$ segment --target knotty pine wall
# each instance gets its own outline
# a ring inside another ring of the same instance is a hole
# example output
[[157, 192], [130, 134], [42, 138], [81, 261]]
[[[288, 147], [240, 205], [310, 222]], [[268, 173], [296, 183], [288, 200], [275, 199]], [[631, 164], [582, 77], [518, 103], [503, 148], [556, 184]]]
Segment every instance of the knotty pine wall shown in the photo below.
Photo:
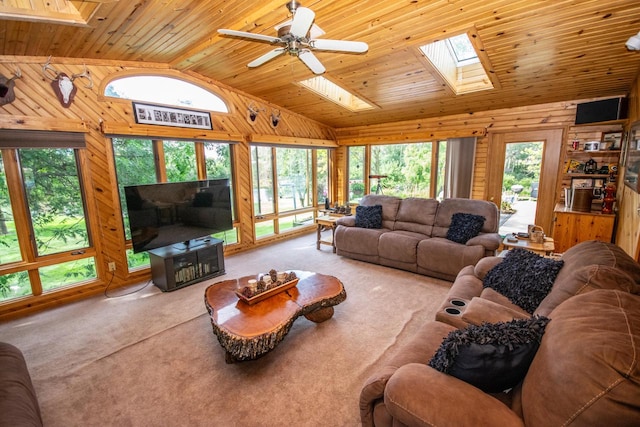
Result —
[[[249, 141], [285, 144], [301, 144], [313, 146], [335, 146], [335, 134], [333, 129], [195, 74], [178, 73], [162, 64], [85, 61], [87, 68], [93, 77], [93, 89], [84, 88], [85, 79], [76, 79], [78, 90], [70, 108], [63, 108], [56, 98], [48, 80], [43, 76], [41, 67], [47, 57], [14, 57], [0, 56], [0, 74], [10, 77], [18, 65], [23, 77], [15, 82], [15, 102], [0, 107], [0, 129], [86, 131], [86, 148], [81, 155], [89, 178], [87, 188], [89, 211], [95, 213], [90, 222], [96, 255], [96, 265], [99, 280], [93, 283], [31, 298], [27, 301], [13, 301], [0, 305], [0, 318], [34, 311], [80, 298], [103, 291], [111, 275], [106, 268], [108, 262], [116, 262], [116, 270], [110, 288], [141, 282], [151, 277], [148, 271], [129, 274], [125, 255], [124, 234], [119, 208], [114, 161], [109, 137], [103, 133], [171, 138], [208, 139], [237, 142], [232, 145], [236, 183], [236, 192], [240, 244], [234, 246], [233, 251], [244, 250], [254, 246], [250, 156]], [[207, 131], [159, 126], [147, 126], [135, 124], [130, 101], [103, 97], [104, 89], [110, 80], [118, 76], [150, 73], [177, 77], [194, 83], [217, 94], [227, 102], [230, 113], [226, 114], [211, 112], [214, 131]], [[59, 71], [69, 74], [82, 72], [85, 62], [71, 59], [53, 58], [52, 65]], [[251, 103], [262, 111], [252, 125], [246, 119], [247, 106]], [[281, 121], [275, 130], [269, 123], [270, 112], [275, 109], [281, 110]]]
[[487, 196], [486, 180], [488, 155], [491, 135], [498, 132], [511, 132], [538, 129], [566, 129], [575, 122], [576, 102], [561, 102], [557, 103], [537, 105], [518, 108], [494, 110], [410, 121], [339, 129], [336, 130], [339, 146], [428, 141], [457, 137], [477, 137], [472, 194], [472, 198], [483, 199]]

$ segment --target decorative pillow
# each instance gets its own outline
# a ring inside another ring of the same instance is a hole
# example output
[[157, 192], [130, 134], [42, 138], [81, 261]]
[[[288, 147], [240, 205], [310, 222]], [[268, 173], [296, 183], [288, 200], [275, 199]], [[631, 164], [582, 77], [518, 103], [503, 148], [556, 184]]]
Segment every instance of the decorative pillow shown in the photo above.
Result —
[[427, 365], [435, 369], [465, 381], [486, 392], [497, 393], [512, 388], [524, 378], [537, 351], [549, 318], [535, 316], [528, 319], [519, 319], [491, 324], [473, 325], [450, 332]]
[[531, 314], [533, 313], [550, 291], [557, 276], [565, 261], [547, 258], [530, 251], [520, 248], [516, 248], [509, 251], [505, 256], [504, 260], [489, 270], [483, 280], [483, 287], [489, 287], [508, 298], [512, 302]]
[[363, 228], [373, 228], [378, 229], [382, 228], [382, 205], [374, 205], [372, 206], [357, 206], [356, 209], [355, 226]]
[[454, 213], [452, 216], [451, 223], [446, 236], [447, 239], [458, 243], [465, 244], [469, 240], [479, 234], [483, 226], [486, 218], [483, 216], [465, 213]]

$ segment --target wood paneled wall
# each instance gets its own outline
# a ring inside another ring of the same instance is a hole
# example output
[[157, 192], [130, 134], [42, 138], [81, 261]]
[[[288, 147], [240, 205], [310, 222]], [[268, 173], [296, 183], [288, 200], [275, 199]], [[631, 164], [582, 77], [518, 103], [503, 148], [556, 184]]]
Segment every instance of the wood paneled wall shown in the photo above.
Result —
[[[367, 126], [336, 129], [337, 137], [339, 145], [352, 145], [430, 141], [455, 137], [477, 136], [472, 194], [472, 198], [486, 199], [486, 180], [490, 138], [491, 133], [546, 129], [566, 129], [574, 123], [576, 106], [579, 101], [537, 105], [525, 107], [455, 115], [436, 118]], [[344, 180], [338, 184], [344, 187]]]
[[[119, 208], [114, 159], [109, 137], [102, 132], [104, 128], [116, 134], [121, 132], [132, 135], [198, 139], [198, 134], [210, 139], [229, 137], [238, 143], [232, 146], [238, 206], [238, 219], [241, 224], [239, 236], [240, 243], [233, 250], [241, 250], [253, 246], [252, 205], [249, 141], [254, 140], [253, 135], [269, 136], [274, 141], [311, 141], [318, 144], [336, 139], [333, 129], [301, 116], [206, 79], [194, 73], [182, 73], [172, 70], [161, 64], [86, 61], [86, 65], [94, 81], [93, 89], [84, 88], [84, 79], [76, 80], [78, 91], [70, 108], [63, 108], [56, 98], [48, 80], [43, 76], [41, 67], [47, 57], [14, 57], [0, 56], [0, 74], [10, 76], [18, 65], [23, 77], [15, 82], [16, 101], [0, 107], [0, 128], [72, 131], [86, 130], [86, 148], [83, 159], [89, 178], [88, 194], [92, 212], [97, 216], [90, 222], [96, 250], [97, 281], [88, 285], [41, 295], [28, 301], [15, 301], [0, 305], [0, 318], [44, 308], [103, 291], [110, 278], [106, 268], [108, 262], [116, 262], [116, 271], [110, 286], [115, 287], [139, 282], [150, 277], [148, 272], [128, 273], [124, 241], [124, 232]], [[135, 74], [158, 74], [175, 77], [192, 82], [217, 94], [226, 101], [230, 112], [226, 114], [211, 112], [214, 131], [205, 132], [161, 126], [143, 126], [135, 124], [131, 102], [102, 96], [104, 89], [110, 80], [116, 77]], [[82, 72], [85, 64], [76, 60], [55, 59], [52, 65], [59, 71], [69, 74]], [[261, 110], [255, 123], [250, 124], [245, 117], [249, 103]], [[276, 129], [272, 128], [269, 122], [270, 112], [275, 109], [281, 110], [281, 120]]]

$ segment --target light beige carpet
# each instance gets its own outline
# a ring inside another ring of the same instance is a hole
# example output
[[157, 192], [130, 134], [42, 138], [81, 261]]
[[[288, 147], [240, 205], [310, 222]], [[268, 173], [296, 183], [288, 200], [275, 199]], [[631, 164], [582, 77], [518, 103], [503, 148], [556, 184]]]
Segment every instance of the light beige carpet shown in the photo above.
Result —
[[[449, 288], [449, 282], [339, 257], [326, 246], [317, 251], [314, 234], [226, 258], [226, 275], [169, 293], [162, 293], [153, 284], [134, 294], [113, 298], [97, 297], [0, 324], [0, 340], [12, 343], [24, 352], [40, 402], [45, 426], [355, 426], [359, 425], [358, 397], [362, 384], [369, 374], [426, 321], [431, 320]], [[213, 333], [203, 300], [205, 288], [218, 281], [270, 270], [308, 270], [336, 276], [344, 283], [348, 300], [335, 307], [334, 318], [317, 325], [302, 317], [297, 319], [290, 333], [276, 349], [258, 360], [230, 365], [225, 363], [223, 351]], [[134, 287], [110, 291], [115, 295], [130, 292]]]

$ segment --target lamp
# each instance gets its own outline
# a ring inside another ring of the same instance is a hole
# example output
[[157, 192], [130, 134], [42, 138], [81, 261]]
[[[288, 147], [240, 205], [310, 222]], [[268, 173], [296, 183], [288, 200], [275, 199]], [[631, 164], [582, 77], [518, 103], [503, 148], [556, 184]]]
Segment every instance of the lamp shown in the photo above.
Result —
[[627, 49], [630, 51], [635, 51], [640, 50], [640, 33], [638, 33], [638, 34], [631, 37], [627, 40], [626, 45]]

